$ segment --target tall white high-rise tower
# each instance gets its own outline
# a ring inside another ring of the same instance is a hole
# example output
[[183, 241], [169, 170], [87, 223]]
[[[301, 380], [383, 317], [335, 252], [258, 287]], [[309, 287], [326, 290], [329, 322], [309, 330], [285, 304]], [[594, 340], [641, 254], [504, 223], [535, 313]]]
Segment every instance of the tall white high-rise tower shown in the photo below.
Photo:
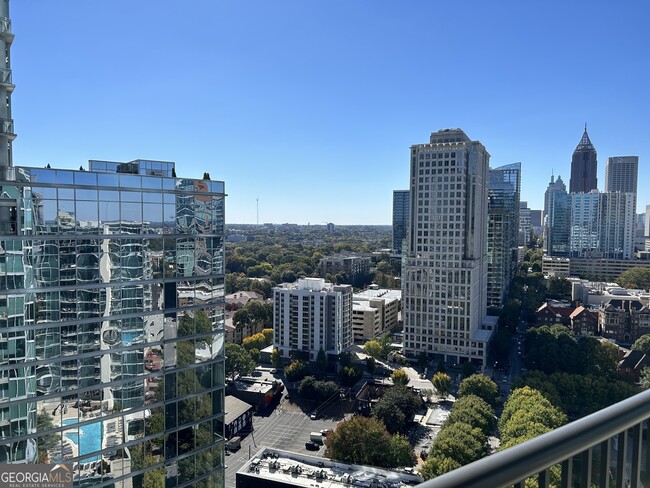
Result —
[[409, 216], [408, 246], [404, 274], [404, 351], [407, 356], [415, 356], [424, 353], [433, 360], [454, 363], [472, 362], [481, 369], [485, 364], [486, 350], [493, 326], [486, 318], [487, 302], [487, 234], [489, 154], [480, 142], [471, 140], [461, 129], [445, 129], [431, 134], [430, 143], [413, 145], [410, 149], [411, 164], [410, 183], [411, 206]]
[[15, 138], [13, 122], [11, 110], [11, 97], [14, 87], [12, 83], [11, 61], [10, 50], [14, 37], [11, 31], [11, 21], [9, 17], [9, 0], [0, 0], [0, 49], [4, 56], [4, 60], [1, 64], [0, 69], [0, 99], [5, 103], [0, 103], [0, 178], [11, 171], [7, 169], [12, 167], [12, 142]]

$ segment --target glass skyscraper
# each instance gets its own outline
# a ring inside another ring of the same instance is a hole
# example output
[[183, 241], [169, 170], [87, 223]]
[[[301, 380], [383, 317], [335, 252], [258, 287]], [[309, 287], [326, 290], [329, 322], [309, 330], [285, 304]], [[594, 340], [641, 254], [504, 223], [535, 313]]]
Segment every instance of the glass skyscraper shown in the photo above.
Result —
[[88, 171], [8, 166], [0, 180], [0, 206], [9, 217], [0, 228], [0, 463], [73, 463], [80, 485], [129, 487], [148, 486], [223, 486], [224, 348], [224, 182], [175, 177], [174, 163], [138, 160], [126, 163], [91, 160]]
[[487, 300], [488, 306], [497, 307], [503, 305], [510, 282], [514, 274], [517, 261], [516, 254], [518, 243], [521, 176], [521, 162], [490, 169], [488, 183], [488, 228], [487, 251], [488, 272], [487, 289]]
[[402, 251], [403, 243], [407, 236], [407, 229], [409, 216], [410, 196], [409, 190], [393, 190], [393, 208], [392, 231], [393, 254], [397, 256], [402, 256]]

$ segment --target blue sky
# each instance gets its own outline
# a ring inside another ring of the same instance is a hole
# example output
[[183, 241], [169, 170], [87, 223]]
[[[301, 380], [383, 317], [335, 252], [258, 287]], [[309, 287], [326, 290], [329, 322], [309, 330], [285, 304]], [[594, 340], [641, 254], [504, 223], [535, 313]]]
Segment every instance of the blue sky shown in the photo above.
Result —
[[77, 168], [91, 159], [124, 161], [140, 158], [176, 161], [178, 176], [201, 177], [204, 171], [226, 183], [228, 223], [255, 223], [258, 196], [261, 222], [391, 224], [392, 189], [408, 188], [408, 146], [428, 142], [429, 132], [456, 126], [488, 147], [492, 167], [522, 161], [522, 197], [534, 208], [542, 208], [543, 194], [552, 172], [569, 181], [571, 155], [582, 134], [585, 121], [599, 156], [599, 189], [604, 186], [604, 167], [607, 156], [636, 155], [640, 157], [638, 209], [643, 211], [650, 198], [648, 161], [650, 157], [649, 41], [646, 26], [650, 5], [640, 1], [623, 3], [596, 1], [500, 2], [382, 1], [270, 1], [66, 0], [13, 0], [10, 7], [13, 24], [12, 68], [14, 77], [13, 114], [18, 137], [14, 143], [14, 165]]

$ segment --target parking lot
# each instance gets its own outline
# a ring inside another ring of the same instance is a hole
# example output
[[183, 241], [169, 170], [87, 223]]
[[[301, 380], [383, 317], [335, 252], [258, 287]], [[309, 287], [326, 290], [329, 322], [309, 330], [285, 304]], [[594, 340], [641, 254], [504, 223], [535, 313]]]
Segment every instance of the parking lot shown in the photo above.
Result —
[[305, 413], [296, 405], [289, 402], [285, 396], [274, 410], [267, 416], [253, 416], [253, 432], [242, 440], [240, 449], [226, 456], [226, 486], [235, 486], [235, 474], [247, 460], [251, 457], [262, 447], [268, 447], [322, 457], [325, 450], [324, 446], [320, 446], [318, 450], [307, 450], [305, 444], [310, 438], [310, 433], [326, 429], [334, 429], [341, 418], [333, 419], [326, 416], [312, 421], [309, 417], [309, 412]]

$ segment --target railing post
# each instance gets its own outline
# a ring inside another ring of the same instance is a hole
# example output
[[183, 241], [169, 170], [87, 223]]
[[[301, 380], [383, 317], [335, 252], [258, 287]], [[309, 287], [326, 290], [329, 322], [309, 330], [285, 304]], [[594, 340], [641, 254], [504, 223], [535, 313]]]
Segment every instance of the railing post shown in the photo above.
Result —
[[611, 440], [607, 439], [600, 444], [600, 455], [599, 459], [600, 463], [599, 468], [599, 488], [609, 488], [609, 471], [611, 460]]
[[641, 488], [640, 479], [641, 463], [642, 441], [642, 434], [641, 424], [637, 424], [632, 429], [633, 442], [632, 446], [631, 479], [631, 488]]
[[616, 478], [616, 487], [623, 487], [625, 480], [625, 471], [627, 459], [627, 430], [625, 430], [617, 435], [617, 441], [618, 451], [617, 455]]
[[561, 488], [572, 488], [572, 484], [573, 466], [572, 457], [563, 461], [562, 462]]
[[538, 480], [538, 487], [541, 488], [549, 488], [550, 469], [545, 469], [545, 470], [539, 473]]
[[581, 461], [580, 472], [581, 470], [580, 479], [580, 486], [589, 487], [591, 486], [592, 468], [593, 455], [592, 454], [592, 448], [589, 448], [581, 454]]

